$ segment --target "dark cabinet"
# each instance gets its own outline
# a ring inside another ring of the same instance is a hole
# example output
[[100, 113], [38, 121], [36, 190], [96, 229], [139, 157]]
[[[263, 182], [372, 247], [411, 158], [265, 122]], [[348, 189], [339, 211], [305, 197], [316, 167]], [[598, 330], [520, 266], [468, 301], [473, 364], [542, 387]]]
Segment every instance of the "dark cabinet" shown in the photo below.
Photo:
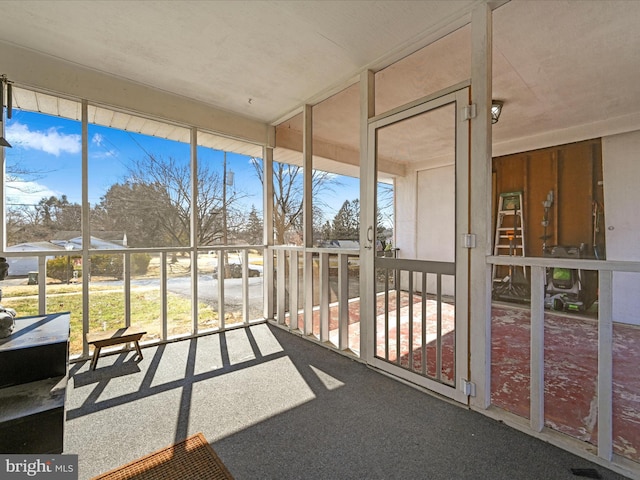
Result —
[[17, 318], [14, 331], [10, 337], [0, 339], [0, 453], [9, 454], [27, 454], [62, 453], [63, 448], [65, 413], [65, 399], [68, 374], [69, 312], [49, 315]]

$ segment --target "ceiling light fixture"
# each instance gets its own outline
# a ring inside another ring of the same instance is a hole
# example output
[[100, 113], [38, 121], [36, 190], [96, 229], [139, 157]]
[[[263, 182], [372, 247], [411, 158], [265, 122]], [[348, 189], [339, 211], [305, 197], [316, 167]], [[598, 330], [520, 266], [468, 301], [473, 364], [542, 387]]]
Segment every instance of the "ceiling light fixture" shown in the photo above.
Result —
[[503, 101], [498, 100], [494, 100], [492, 101], [491, 110], [491, 123], [493, 124], [497, 123], [501, 114], [502, 109], [503, 105]]

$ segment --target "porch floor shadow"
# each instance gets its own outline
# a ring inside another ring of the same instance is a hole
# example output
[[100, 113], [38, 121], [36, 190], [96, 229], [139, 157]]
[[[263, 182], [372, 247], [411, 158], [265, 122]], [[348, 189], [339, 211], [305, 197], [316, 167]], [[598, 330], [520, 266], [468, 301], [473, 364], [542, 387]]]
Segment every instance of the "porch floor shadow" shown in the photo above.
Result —
[[182, 440], [201, 431], [236, 479], [487, 479], [498, 480], [581, 479], [571, 469], [595, 469], [604, 480], [623, 479], [621, 475], [513, 429], [483, 415], [432, 396], [380, 374], [362, 364], [268, 324], [145, 348], [143, 361], [136, 362], [134, 352], [120, 353], [103, 357], [95, 371], [89, 370], [89, 361], [71, 365], [64, 453], [79, 455], [79, 479], [87, 479]]

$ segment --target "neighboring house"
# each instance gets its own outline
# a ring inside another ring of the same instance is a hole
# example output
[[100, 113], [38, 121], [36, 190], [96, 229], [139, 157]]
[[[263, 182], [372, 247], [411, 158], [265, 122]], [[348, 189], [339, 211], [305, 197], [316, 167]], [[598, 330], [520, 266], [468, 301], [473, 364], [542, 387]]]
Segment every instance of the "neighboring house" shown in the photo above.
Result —
[[[29, 252], [52, 251], [52, 255], [46, 257], [47, 261], [55, 257], [55, 252], [78, 251], [82, 249], [82, 237], [75, 237], [64, 240], [60, 239], [56, 240], [37, 242], [28, 242], [11, 246], [6, 248], [5, 252]], [[15, 257], [11, 256], [6, 259], [9, 266], [9, 270], [8, 277], [15, 277], [26, 276], [31, 272], [38, 272], [38, 257]], [[106, 249], [110, 250], [123, 248], [124, 245], [91, 236], [91, 248], [98, 249]], [[124, 235], [124, 240], [126, 243], [126, 235]]]
[[[103, 248], [112, 249], [114, 244], [123, 247], [127, 247], [127, 236], [125, 232], [111, 231], [97, 231], [98, 236], [91, 236], [91, 248], [99, 249]], [[78, 230], [74, 231], [61, 231], [56, 233], [51, 240], [52, 243], [59, 244], [66, 242], [72, 243], [80, 248], [82, 240], [82, 232]]]
[[[9, 267], [8, 277], [23, 276], [27, 276], [31, 272], [38, 271], [38, 257], [8, 257], [7, 260]], [[28, 252], [48, 250], [57, 251], [65, 251], [64, 247], [59, 246], [49, 242], [28, 242], [7, 247], [6, 252]], [[54, 255], [46, 257], [50, 260]]]

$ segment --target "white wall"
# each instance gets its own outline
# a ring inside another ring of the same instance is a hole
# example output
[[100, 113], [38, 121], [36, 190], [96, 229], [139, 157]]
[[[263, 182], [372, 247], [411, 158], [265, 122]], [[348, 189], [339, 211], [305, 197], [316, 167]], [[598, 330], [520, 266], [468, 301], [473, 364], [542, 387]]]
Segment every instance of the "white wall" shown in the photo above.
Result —
[[[640, 216], [637, 211], [640, 204], [640, 131], [606, 137], [602, 139], [603, 169], [605, 209], [606, 260], [640, 261]], [[617, 272], [613, 278], [613, 317], [614, 321], [640, 325], [640, 274]]]
[[417, 176], [415, 170], [404, 176], [396, 178], [394, 187], [395, 197], [395, 220], [394, 233], [396, 246], [400, 249], [398, 253], [398, 258], [416, 258], [415, 239], [416, 223], [416, 200], [417, 194], [416, 190], [417, 184], [416, 180]]
[[[448, 166], [419, 171], [417, 177], [417, 215], [416, 248], [417, 258], [424, 260], [450, 262], [455, 262], [455, 165]], [[442, 278], [442, 292], [446, 295], [455, 295], [455, 279], [451, 276]], [[436, 292], [436, 277], [430, 274], [427, 279], [427, 292]]]
[[[396, 178], [396, 245], [400, 248], [399, 257], [403, 258], [449, 262], [455, 261], [455, 166], [447, 166], [408, 172], [407, 176]], [[442, 285], [444, 295], [454, 295], [454, 279], [445, 277]], [[428, 276], [427, 290], [431, 293], [436, 293], [435, 276]], [[415, 289], [421, 288], [419, 278], [415, 278]]]
[[417, 248], [417, 258], [426, 260], [450, 262], [455, 262], [455, 166], [448, 166], [419, 171], [418, 175], [417, 224], [416, 240]]

